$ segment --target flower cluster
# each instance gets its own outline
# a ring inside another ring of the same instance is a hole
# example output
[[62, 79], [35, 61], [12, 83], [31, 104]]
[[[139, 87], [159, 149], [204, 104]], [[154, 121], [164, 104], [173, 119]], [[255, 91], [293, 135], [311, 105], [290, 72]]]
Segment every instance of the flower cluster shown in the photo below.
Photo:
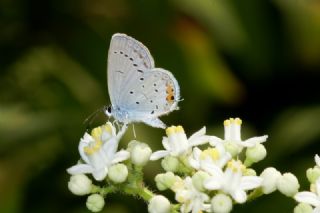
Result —
[[297, 193], [294, 197], [297, 202], [300, 202], [296, 207], [294, 210], [295, 213], [311, 213], [311, 212], [315, 213], [319, 213], [320, 211], [320, 158], [317, 154], [315, 157], [316, 166], [307, 170], [307, 177], [311, 185], [310, 186], [310, 191], [305, 191]]
[[[157, 175], [155, 179], [159, 190], [169, 189], [173, 191], [177, 202], [180, 203], [180, 212], [197, 212], [201, 211], [210, 212], [230, 212], [232, 208], [233, 203], [244, 203], [248, 198], [247, 192], [252, 193], [262, 186], [263, 178], [256, 175], [254, 170], [246, 167], [265, 158], [264, 146], [261, 143], [266, 141], [267, 136], [257, 137], [251, 138], [244, 141], [241, 140], [241, 120], [238, 118], [234, 119], [232, 118], [224, 122], [225, 130], [225, 138], [221, 139], [215, 136], [205, 135], [205, 129], [203, 128], [194, 134], [188, 139], [181, 126], [174, 127], [169, 127], [166, 132], [168, 136], [163, 139], [162, 144], [166, 150], [154, 152], [151, 156], [151, 161], [163, 157], [162, 166], [167, 173]], [[206, 148], [202, 150], [196, 145], [202, 144], [207, 144]], [[241, 161], [242, 152], [246, 152], [246, 158]]]
[[[307, 171], [307, 177], [311, 184], [310, 192], [299, 192], [299, 183], [296, 177], [291, 173], [281, 173], [273, 167], [266, 168], [259, 176], [252, 166], [266, 157], [267, 152], [263, 144], [267, 140], [268, 136], [253, 137], [245, 140], [241, 140], [241, 129], [242, 121], [238, 118], [231, 118], [224, 121], [224, 139], [211, 135], [207, 135], [205, 127], [188, 138], [182, 126], [171, 126], [166, 129], [166, 135], [162, 141], [164, 150], [153, 152], [147, 144], [134, 140], [130, 142], [125, 150], [118, 150], [119, 143], [127, 128], [126, 124], [117, 132], [115, 127], [109, 122], [92, 130], [90, 134], [86, 132], [79, 144], [79, 151], [81, 158], [78, 163], [67, 170], [71, 176], [68, 185], [69, 189], [73, 194], [81, 196], [88, 195], [86, 207], [93, 212], [99, 212], [104, 206], [106, 196], [110, 193], [120, 192], [140, 198], [148, 202], [148, 209], [149, 213], [190, 212], [195, 213], [202, 212], [225, 213], [231, 212], [234, 206], [257, 198], [265, 194], [269, 194], [277, 190], [283, 194], [300, 202], [295, 209], [295, 213], [304, 212], [320, 212], [320, 160], [319, 156], [314, 157], [317, 165]], [[171, 202], [167, 198], [148, 189], [145, 184], [142, 169], [150, 161], [161, 160], [161, 165], [165, 172], [156, 175], [155, 182], [159, 191], [170, 190], [174, 195], [175, 201]], [[92, 175], [93, 179], [88, 178], [85, 174]]]

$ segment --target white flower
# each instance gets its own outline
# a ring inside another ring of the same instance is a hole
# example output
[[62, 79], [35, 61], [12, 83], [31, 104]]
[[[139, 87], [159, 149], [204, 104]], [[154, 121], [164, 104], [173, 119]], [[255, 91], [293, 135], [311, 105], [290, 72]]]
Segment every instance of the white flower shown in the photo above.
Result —
[[97, 212], [101, 211], [105, 204], [104, 198], [99, 194], [93, 194], [91, 195], [87, 198], [86, 205], [89, 210], [93, 212]]
[[180, 156], [186, 153], [191, 150], [192, 147], [195, 146], [203, 144], [209, 142], [211, 136], [209, 136], [205, 135], [205, 127], [204, 127], [190, 137], [188, 139], [182, 127], [182, 126], [172, 126], [166, 129], [166, 133], [168, 137], [164, 137], [162, 141], [163, 147], [164, 145], [165, 150], [163, 150], [155, 152], [151, 155], [150, 160], [157, 160], [164, 157], [168, 155], [175, 156], [175, 157]]
[[260, 177], [263, 178], [262, 184], [261, 187], [264, 194], [269, 194], [273, 192], [277, 189], [277, 182], [281, 176], [281, 173], [274, 168], [272, 167], [268, 167], [270, 168], [266, 168], [261, 174]]
[[76, 195], [85, 195], [90, 193], [92, 188], [92, 182], [86, 175], [82, 174], [77, 174], [79, 175], [72, 175], [68, 183], [68, 187], [71, 192]]
[[157, 195], [153, 197], [152, 197], [149, 202], [148, 208], [148, 212], [151, 213], [169, 213], [170, 211], [170, 204], [169, 200], [165, 197], [161, 195]]
[[308, 179], [310, 183], [315, 183], [316, 181], [320, 176], [320, 157], [317, 155], [315, 155], [315, 159], [314, 157], [316, 164], [317, 165], [312, 168], [309, 168], [306, 173]]
[[294, 209], [294, 213], [312, 213], [313, 211], [313, 210], [312, 206], [306, 203], [299, 203]]
[[115, 129], [109, 121], [107, 124], [96, 128], [92, 130], [91, 134], [85, 133], [79, 144], [79, 152], [84, 164], [78, 164], [68, 169], [67, 172], [73, 175], [77, 174], [92, 173], [93, 177], [97, 180], [103, 180], [106, 176], [108, 172], [108, 168], [112, 165], [125, 160], [130, 157], [130, 152], [122, 150], [118, 152], [117, 151], [119, 141], [126, 129], [126, 126], [123, 127], [121, 131], [117, 134]]
[[170, 172], [165, 172], [167, 173], [164, 173], [156, 175], [155, 180], [156, 184], [158, 189], [162, 191], [167, 189], [171, 187], [179, 178], [180, 177], [175, 176], [174, 173]]
[[123, 164], [120, 163], [110, 166], [108, 174], [109, 179], [115, 183], [121, 183], [125, 182], [128, 176], [128, 168]]
[[206, 211], [210, 210], [210, 204], [206, 204], [205, 202], [209, 201], [209, 197], [208, 195], [197, 190], [193, 185], [191, 177], [187, 176], [184, 180], [180, 180], [176, 182], [172, 188], [172, 190], [176, 193], [175, 198], [179, 203], [182, 203], [180, 210], [183, 213], [191, 212], [194, 213], [198, 213], [202, 211]]
[[229, 119], [224, 121], [224, 131], [225, 129], [224, 135], [224, 139], [221, 139], [217, 137], [211, 136], [210, 144], [213, 146], [216, 146], [216, 144], [221, 143], [235, 143], [239, 145], [241, 147], [252, 147], [258, 144], [262, 143], [266, 141], [268, 136], [266, 135], [258, 137], [253, 137], [243, 141], [241, 138], [241, 126], [242, 122], [241, 119], [237, 118], [231, 118]]
[[221, 168], [229, 161], [232, 157], [230, 153], [225, 151], [224, 146], [221, 144], [216, 144], [218, 145], [214, 148], [209, 148], [203, 151], [202, 151], [197, 147], [194, 148], [192, 154], [189, 159], [189, 162], [192, 167], [198, 170], [201, 169], [207, 165], [215, 165]]
[[231, 195], [234, 200], [239, 203], [244, 203], [247, 199], [247, 195], [245, 191], [250, 190], [256, 188], [260, 186], [262, 182], [262, 178], [254, 176], [243, 176], [243, 172], [245, 168], [243, 164], [239, 161], [232, 160], [228, 163], [225, 171], [222, 171], [222, 169], [214, 165], [209, 165], [204, 169], [210, 174], [210, 178], [207, 179], [204, 184], [205, 188], [212, 190], [220, 190]]
[[315, 160], [317, 167], [319, 167], [320, 169], [320, 159], [319, 155], [315, 155]]
[[298, 191], [300, 186], [298, 180], [295, 175], [294, 175], [291, 173], [284, 173], [279, 179], [278, 177], [277, 183], [277, 187], [280, 192], [285, 195], [289, 197], [291, 197], [295, 195]]
[[311, 192], [307, 191], [297, 193], [294, 197], [296, 201], [303, 203], [311, 204], [311, 205], [315, 207], [316, 208], [312, 211], [315, 213], [319, 213], [320, 211], [320, 178], [316, 181], [315, 186], [315, 192]]
[[232, 199], [228, 196], [224, 194], [221, 193], [214, 196], [211, 201], [211, 206], [212, 212], [217, 213], [227, 213], [231, 212], [233, 206], [232, 201]]
[[146, 165], [149, 160], [150, 156], [152, 152], [151, 148], [147, 144], [143, 143], [133, 140], [128, 145], [128, 149], [127, 149], [130, 153], [131, 162], [136, 165], [138, 166], [142, 166]]

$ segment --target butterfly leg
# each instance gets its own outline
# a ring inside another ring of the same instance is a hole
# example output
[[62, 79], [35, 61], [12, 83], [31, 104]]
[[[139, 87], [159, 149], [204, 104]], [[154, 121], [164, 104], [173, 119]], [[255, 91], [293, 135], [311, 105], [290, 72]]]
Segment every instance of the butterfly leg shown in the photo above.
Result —
[[156, 118], [152, 118], [150, 119], [145, 119], [142, 121], [146, 124], [156, 128], [160, 128], [165, 129], [166, 127], [166, 126], [160, 119]]

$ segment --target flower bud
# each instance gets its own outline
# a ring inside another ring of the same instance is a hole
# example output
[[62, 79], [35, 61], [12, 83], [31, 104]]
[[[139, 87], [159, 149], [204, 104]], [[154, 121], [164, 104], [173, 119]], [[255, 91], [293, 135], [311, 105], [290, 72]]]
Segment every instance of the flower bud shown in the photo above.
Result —
[[174, 183], [176, 181], [176, 177], [172, 172], [169, 172], [165, 173], [156, 175], [155, 180], [156, 184], [158, 189], [162, 191], [167, 189], [171, 187]]
[[274, 168], [270, 167], [268, 168], [267, 168], [261, 173], [260, 177], [263, 179], [261, 187], [264, 194], [269, 194], [273, 192], [277, 189], [277, 182], [281, 176], [281, 173]]
[[208, 177], [209, 179], [209, 174], [203, 171], [197, 171], [192, 177], [192, 182], [195, 188], [200, 191], [205, 191], [205, 189], [203, 185], [203, 183]]
[[249, 168], [245, 168], [244, 172], [243, 173], [244, 176], [256, 176], [256, 171], [253, 169]]
[[91, 195], [87, 198], [86, 205], [89, 210], [93, 212], [97, 212], [101, 211], [105, 204], [104, 198], [99, 194], [93, 194]]
[[313, 212], [313, 208], [311, 207], [312, 206], [306, 203], [299, 203], [294, 209], [294, 213], [311, 213]]
[[229, 152], [232, 156], [233, 157], [237, 156], [240, 153], [241, 149], [236, 143], [232, 142], [226, 142], [225, 144], [224, 142], [224, 147], [227, 152]]
[[68, 183], [68, 187], [71, 192], [76, 195], [85, 195], [90, 193], [92, 188], [92, 182], [86, 175], [82, 174], [78, 174], [76, 175], [72, 175]]
[[132, 163], [138, 166], [142, 166], [146, 165], [149, 160], [150, 156], [152, 152], [151, 148], [146, 144], [133, 140], [128, 145], [128, 151], [130, 152], [131, 160]]
[[266, 157], [267, 152], [265, 148], [262, 144], [257, 144], [253, 147], [247, 148], [246, 152], [246, 156], [245, 165], [248, 166], [253, 165], [251, 164], [256, 163], [262, 160]]
[[128, 171], [127, 167], [123, 164], [119, 163], [119, 164], [112, 165], [109, 169], [108, 175], [109, 179], [115, 183], [124, 183], [122, 182], [126, 181], [128, 175]]
[[232, 201], [230, 197], [224, 194], [218, 194], [214, 196], [211, 201], [211, 208], [212, 212], [217, 213], [227, 213], [231, 212], [233, 206]]
[[300, 186], [298, 181], [296, 177], [291, 173], [285, 173], [278, 179], [277, 183], [277, 187], [280, 192], [285, 195], [289, 197], [291, 197], [295, 195], [298, 191]]
[[169, 155], [167, 156], [161, 161], [161, 165], [165, 171], [172, 172], [176, 172], [178, 170], [179, 166], [179, 160], [175, 157]]
[[315, 183], [316, 181], [320, 176], [320, 168], [316, 166], [317, 167], [311, 168], [310, 168], [307, 170], [306, 175], [310, 183]]
[[153, 197], [152, 197], [149, 202], [148, 208], [148, 212], [151, 213], [169, 213], [171, 208], [169, 200], [165, 197], [161, 195], [157, 195]]

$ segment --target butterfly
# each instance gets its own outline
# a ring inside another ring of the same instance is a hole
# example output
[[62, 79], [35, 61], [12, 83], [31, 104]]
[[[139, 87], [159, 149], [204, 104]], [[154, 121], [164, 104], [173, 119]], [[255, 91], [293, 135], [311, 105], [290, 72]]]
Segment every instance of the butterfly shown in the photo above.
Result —
[[140, 42], [131, 37], [124, 34], [117, 33], [112, 36], [109, 49], [108, 56], [107, 74], [108, 82], [108, 88], [111, 104], [105, 108], [104, 112], [109, 117], [113, 117], [116, 121], [124, 124], [128, 124], [134, 122], [142, 122], [153, 127], [160, 128], [165, 128], [166, 126], [158, 117], [169, 113], [174, 110], [178, 109], [178, 103], [180, 100], [180, 89], [177, 81], [170, 71], [159, 68], [155, 68], [154, 61], [148, 49]]

